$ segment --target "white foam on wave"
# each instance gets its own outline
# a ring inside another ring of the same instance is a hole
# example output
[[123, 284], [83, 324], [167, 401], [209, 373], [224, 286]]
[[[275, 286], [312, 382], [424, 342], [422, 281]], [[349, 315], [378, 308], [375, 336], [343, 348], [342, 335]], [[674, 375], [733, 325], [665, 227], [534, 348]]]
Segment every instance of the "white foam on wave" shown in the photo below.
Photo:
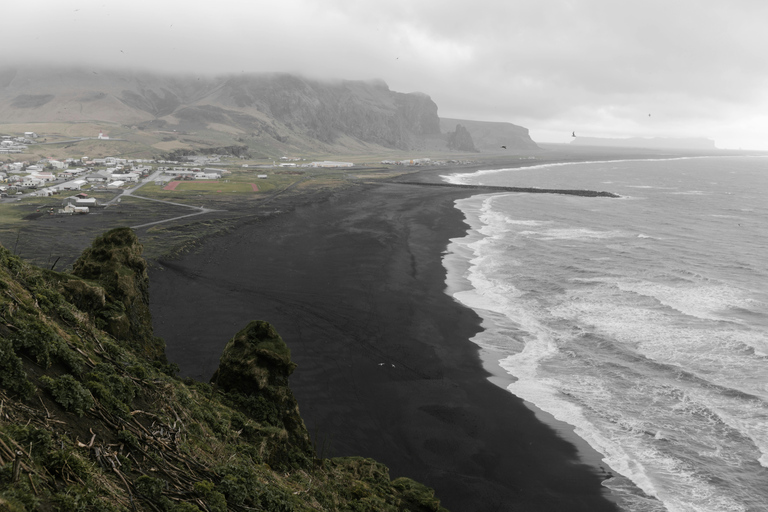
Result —
[[669, 192], [670, 195], [691, 195], [695, 196], [712, 195], [710, 194], [712, 193], [698, 190], [690, 190], [692, 191], [687, 191]]
[[[758, 451], [753, 457], [763, 466], [768, 467], [768, 390], [763, 373], [768, 365], [768, 358], [753, 349], [755, 345], [765, 345], [765, 339], [761, 333], [718, 322], [698, 322], [691, 325], [680, 324], [675, 316], [637, 303], [629, 297], [623, 297], [598, 289], [587, 293], [583, 291], [570, 295], [557, 307], [550, 311], [553, 315], [591, 326], [596, 331], [659, 363], [674, 365], [710, 384], [705, 386], [694, 382], [688, 392], [691, 402], [680, 402], [679, 407], [689, 407], [691, 403], [705, 404], [716, 413], [718, 420], [751, 440]], [[737, 390], [745, 395], [735, 395], [729, 390]], [[711, 433], [710, 438], [716, 439], [717, 435]]]
[[[571, 358], [559, 350], [554, 337], [543, 328], [535, 340], [529, 342], [521, 353], [505, 358], [501, 363], [502, 367], [519, 379], [507, 387], [511, 392], [550, 413], [556, 418], [574, 426], [576, 433], [606, 457], [605, 462], [615, 471], [629, 478], [645, 492], [660, 499], [669, 511], [714, 510], [746, 510], [735, 497], [725, 494], [709, 481], [709, 477], [684, 458], [669, 449], [669, 443], [679, 443], [685, 446], [684, 432], [679, 431], [681, 415], [688, 421], [707, 410], [703, 403], [674, 388], [654, 382], [642, 384], [633, 390], [623, 389], [617, 382], [609, 383], [599, 371], [593, 375], [541, 371], [553, 359]], [[709, 431], [703, 430], [699, 433], [704, 442], [717, 446], [719, 430]], [[725, 460], [731, 455], [729, 451], [715, 448], [709, 456]], [[705, 427], [718, 419], [703, 422]], [[732, 466], [740, 462], [731, 458]]]
[[[608, 285], [587, 290], [570, 291], [557, 306], [550, 308], [550, 315], [587, 326], [621, 343], [627, 344], [644, 355], [660, 363], [676, 365], [719, 385], [736, 388], [743, 392], [768, 397], [764, 390], [763, 369], [768, 364], [768, 360], [757, 348], [766, 349], [766, 341], [761, 333], [729, 323], [693, 320], [689, 322], [682, 322], [678, 316], [656, 306], [651, 296], [622, 295], [620, 287]], [[592, 278], [591, 282], [600, 283], [605, 280]], [[734, 374], [742, 376], [735, 380]]]
[[683, 157], [648, 159], [624, 159], [596, 161], [570, 162], [563, 162], [539, 164], [529, 165], [512, 168], [506, 168], [479, 170], [471, 173], [455, 173], [448, 175], [440, 175], [441, 178], [448, 183], [455, 184], [470, 184], [471, 178], [478, 178], [485, 175], [502, 173], [515, 172], [537, 169], [542, 169], [555, 167], [588, 165], [617, 163], [639, 161], [665, 161], [684, 160], [704, 158], [715, 158], [717, 157], [699, 156], [693, 156], [691, 157]]
[[727, 311], [731, 308], [737, 307], [747, 309], [754, 305], [754, 301], [742, 290], [724, 285], [714, 285], [690, 284], [675, 286], [647, 281], [616, 281], [615, 284], [620, 290], [654, 298], [661, 303], [686, 315], [709, 320], [721, 320], [725, 319], [733, 321], [731, 317], [727, 317]]
[[[562, 399], [562, 386], [558, 381], [539, 375], [538, 369], [544, 360], [557, 354], [558, 348], [547, 335], [539, 335], [527, 343], [523, 351], [516, 355], [509, 356], [501, 361], [500, 365], [511, 375], [516, 377], [517, 381], [508, 386], [509, 391], [539, 408], [551, 414], [558, 420], [573, 426], [574, 432], [597, 451], [604, 455], [604, 461], [615, 471], [631, 480], [648, 495], [658, 497], [658, 492], [642, 464], [623, 448], [621, 443], [603, 435], [585, 416], [581, 407], [568, 400]], [[606, 389], [593, 385], [584, 387], [596, 395], [604, 395]], [[604, 401], [604, 397], [598, 396], [599, 401]]]
[[605, 239], [626, 237], [627, 233], [620, 231], [603, 231], [586, 228], [552, 228], [538, 231], [529, 230], [518, 233], [524, 236], [536, 237], [540, 240], [577, 240], [600, 239]]

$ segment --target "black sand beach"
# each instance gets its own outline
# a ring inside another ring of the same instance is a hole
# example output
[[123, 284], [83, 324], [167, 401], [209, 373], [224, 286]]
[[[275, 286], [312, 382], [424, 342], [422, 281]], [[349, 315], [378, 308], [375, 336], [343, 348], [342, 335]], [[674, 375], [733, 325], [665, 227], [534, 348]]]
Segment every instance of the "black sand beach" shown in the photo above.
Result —
[[445, 271], [440, 260], [450, 238], [463, 236], [467, 227], [453, 200], [479, 192], [452, 188], [384, 183], [357, 186], [259, 223], [245, 225], [224, 236], [210, 239], [200, 250], [179, 260], [160, 262], [162, 268], [151, 271], [151, 297], [156, 333], [166, 340], [169, 359], [179, 364], [184, 375], [207, 381], [215, 369], [223, 347], [233, 334], [255, 318], [272, 322], [287, 343], [298, 366], [290, 382], [320, 456], [360, 455], [377, 459], [390, 467], [392, 476], [408, 476], [434, 488], [445, 507], [453, 511], [606, 511], [618, 509], [607, 497], [597, 470], [579, 460], [576, 448], [541, 421], [514, 395], [491, 383], [470, 338], [479, 330], [479, 317], [445, 294]]

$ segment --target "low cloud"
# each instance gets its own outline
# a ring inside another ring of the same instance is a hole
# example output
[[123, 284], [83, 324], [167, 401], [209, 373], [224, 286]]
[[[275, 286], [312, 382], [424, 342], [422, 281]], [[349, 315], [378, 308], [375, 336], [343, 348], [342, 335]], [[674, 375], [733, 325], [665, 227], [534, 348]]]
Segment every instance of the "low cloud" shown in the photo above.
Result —
[[285, 0], [279, 3], [262, 1], [170, 2], [138, 0], [125, 4], [88, 0], [77, 2], [44, 0], [4, 6], [4, 35], [4, 41], [14, 41], [16, 61], [206, 74], [223, 74], [274, 71], [297, 72], [316, 77], [352, 79], [384, 79], [393, 90], [426, 92], [437, 102], [441, 116], [515, 122], [550, 139], [565, 142], [575, 126], [596, 136], [704, 136], [716, 139], [720, 147], [768, 147], [753, 136], [755, 130], [768, 131], [760, 112], [767, 111], [768, 73], [761, 63], [768, 36], [761, 25], [768, 15], [768, 6], [752, 1], [717, 2], [713, 0], [633, 3], [598, 0], [531, 2], [396, 0], [385, 2]]

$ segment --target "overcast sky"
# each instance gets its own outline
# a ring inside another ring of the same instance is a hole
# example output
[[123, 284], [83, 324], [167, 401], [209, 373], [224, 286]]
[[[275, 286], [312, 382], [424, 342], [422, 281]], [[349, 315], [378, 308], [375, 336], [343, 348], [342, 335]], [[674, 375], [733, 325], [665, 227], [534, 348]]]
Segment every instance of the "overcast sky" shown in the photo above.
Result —
[[298, 72], [312, 76], [351, 79], [382, 79], [396, 92], [424, 91], [437, 103], [440, 117], [509, 122], [527, 127], [538, 142], [569, 142], [572, 131], [581, 136], [622, 137], [708, 137], [721, 148], [768, 149], [768, 2], [761, 0], [514, 0], [125, 0], [35, 0], [2, 3], [0, 32], [3, 60], [9, 63], [20, 54], [26, 62], [74, 63], [113, 68], [125, 67], [213, 74], [270, 71]]

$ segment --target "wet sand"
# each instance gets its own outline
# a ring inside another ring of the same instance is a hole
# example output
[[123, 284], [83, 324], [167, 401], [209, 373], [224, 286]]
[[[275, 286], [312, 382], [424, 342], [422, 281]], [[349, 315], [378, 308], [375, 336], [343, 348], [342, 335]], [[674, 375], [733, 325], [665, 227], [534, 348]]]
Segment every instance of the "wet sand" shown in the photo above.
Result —
[[[390, 467], [392, 477], [407, 476], [433, 487], [445, 507], [453, 511], [606, 511], [618, 509], [606, 496], [597, 467], [586, 464], [573, 444], [542, 421], [515, 396], [491, 382], [475, 345], [468, 340], [480, 329], [478, 316], [445, 294], [445, 271], [441, 259], [450, 238], [463, 236], [467, 227], [453, 201], [479, 192], [451, 188], [385, 183], [358, 186], [259, 223], [244, 225], [229, 234], [208, 240], [200, 250], [151, 271], [151, 305], [157, 335], [166, 339], [168, 358], [181, 366], [183, 375], [207, 381], [217, 366], [219, 356], [228, 339], [251, 320], [262, 319], [273, 323], [290, 348], [298, 367], [290, 382], [320, 457], [357, 455], [375, 458]], [[423, 173], [432, 182], [440, 172]]]

